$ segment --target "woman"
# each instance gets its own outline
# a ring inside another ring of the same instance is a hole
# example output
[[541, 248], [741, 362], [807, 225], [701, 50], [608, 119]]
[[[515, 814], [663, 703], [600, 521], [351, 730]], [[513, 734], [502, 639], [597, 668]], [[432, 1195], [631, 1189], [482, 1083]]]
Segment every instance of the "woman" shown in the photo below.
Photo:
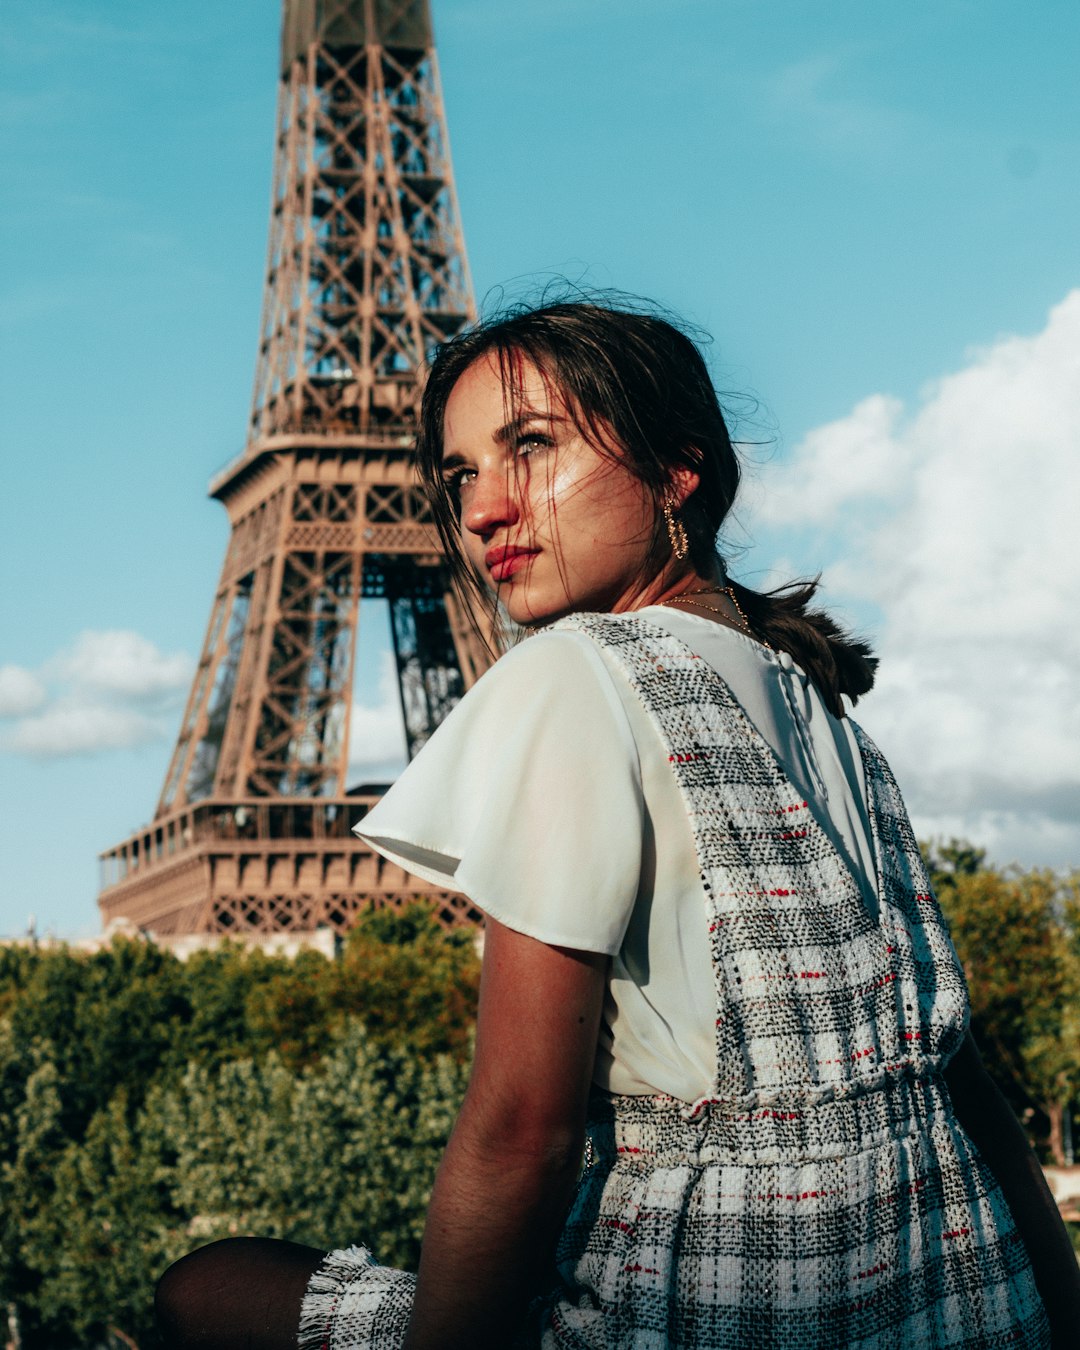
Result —
[[545, 629], [504, 656], [446, 721], [359, 832], [416, 875], [463, 890], [487, 915], [475, 1062], [467, 1096], [435, 1182], [418, 1278], [374, 1265], [363, 1248], [329, 1254], [255, 1240], [214, 1244], [171, 1268], [158, 1295], [169, 1344], [289, 1346], [331, 1347], [776, 1347], [1069, 1346], [1080, 1320], [1080, 1279], [1067, 1236], [1020, 1130], [983, 1071], [968, 1037], [964, 983], [891, 774], [843, 708], [872, 685], [874, 658], [810, 605], [813, 584], [763, 596], [730, 582], [714, 547], [738, 486], [739, 468], [707, 370], [693, 342], [665, 319], [581, 302], [516, 312], [456, 339], [438, 353], [425, 393], [417, 455], [449, 556], [521, 626]]

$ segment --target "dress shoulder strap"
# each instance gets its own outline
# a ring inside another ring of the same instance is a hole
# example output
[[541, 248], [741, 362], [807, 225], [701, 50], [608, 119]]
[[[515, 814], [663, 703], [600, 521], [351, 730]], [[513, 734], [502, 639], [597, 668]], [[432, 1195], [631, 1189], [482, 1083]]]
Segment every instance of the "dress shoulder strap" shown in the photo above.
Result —
[[804, 1097], [863, 1090], [891, 1072], [933, 1072], [956, 1050], [967, 1023], [965, 983], [896, 784], [883, 758], [860, 728], [856, 733], [867, 777], [880, 913], [869, 916], [857, 880], [719, 674], [681, 640], [639, 614], [569, 616], [557, 625], [585, 633], [601, 647], [641, 700], [663, 743], [689, 818], [701, 873], [716, 994], [716, 1077], [712, 1100], [732, 1106], [774, 1101], [796, 1089]]

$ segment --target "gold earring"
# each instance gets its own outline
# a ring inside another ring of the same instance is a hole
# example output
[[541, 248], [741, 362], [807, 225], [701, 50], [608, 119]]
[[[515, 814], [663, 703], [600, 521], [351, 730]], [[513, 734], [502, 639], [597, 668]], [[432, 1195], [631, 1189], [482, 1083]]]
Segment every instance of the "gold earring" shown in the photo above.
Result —
[[665, 497], [662, 502], [662, 509], [673, 553], [676, 559], [681, 561], [686, 557], [689, 549], [688, 536], [683, 522], [675, 515], [670, 497]]

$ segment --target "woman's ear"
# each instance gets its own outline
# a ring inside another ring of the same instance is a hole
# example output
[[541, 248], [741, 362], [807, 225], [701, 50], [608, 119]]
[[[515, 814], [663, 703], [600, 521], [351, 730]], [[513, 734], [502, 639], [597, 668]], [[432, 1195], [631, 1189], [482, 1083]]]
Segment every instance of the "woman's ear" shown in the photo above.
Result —
[[668, 499], [673, 509], [678, 510], [697, 489], [700, 483], [700, 474], [696, 471], [683, 465], [672, 470], [669, 476]]

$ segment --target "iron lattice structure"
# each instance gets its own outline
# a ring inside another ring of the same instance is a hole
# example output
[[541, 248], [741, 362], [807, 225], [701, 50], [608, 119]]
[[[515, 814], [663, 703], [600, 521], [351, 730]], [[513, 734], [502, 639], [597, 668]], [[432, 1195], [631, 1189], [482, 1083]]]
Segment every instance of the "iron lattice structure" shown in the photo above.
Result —
[[105, 922], [121, 917], [158, 934], [346, 929], [369, 903], [399, 903], [417, 893], [432, 895], [446, 924], [479, 918], [463, 897], [432, 890], [374, 854], [350, 830], [378, 797], [349, 783], [350, 726], [361, 598], [381, 598], [388, 604], [408, 751], [411, 757], [489, 662], [451, 588], [425, 498], [415, 482], [413, 447], [423, 361], [435, 345], [461, 330], [475, 313], [456, 204], [427, 0], [285, 0], [280, 90], [267, 274], [249, 438], [244, 453], [211, 483], [210, 491], [228, 510], [232, 532], [196, 675], [153, 823], [104, 854], [100, 904]]

